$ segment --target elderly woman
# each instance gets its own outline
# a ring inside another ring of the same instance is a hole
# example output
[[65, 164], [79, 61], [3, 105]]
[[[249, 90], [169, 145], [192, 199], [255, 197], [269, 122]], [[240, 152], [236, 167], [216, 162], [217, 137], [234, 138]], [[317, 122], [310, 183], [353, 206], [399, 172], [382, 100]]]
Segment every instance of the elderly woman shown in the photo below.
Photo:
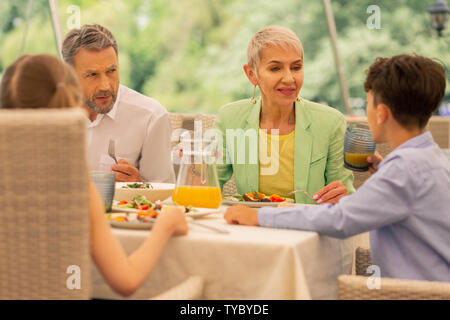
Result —
[[[313, 199], [303, 192], [295, 192], [295, 201], [299, 203], [337, 203], [342, 197], [354, 192], [352, 172], [343, 167], [343, 145], [346, 123], [342, 114], [333, 108], [315, 103], [298, 97], [304, 81], [303, 63], [304, 59], [302, 44], [298, 38], [291, 30], [278, 26], [269, 26], [258, 31], [249, 42], [247, 53], [247, 62], [244, 66], [245, 73], [254, 87], [252, 98], [228, 104], [220, 109], [215, 126], [221, 132], [223, 139], [223, 157], [218, 165], [218, 173], [221, 186], [229, 180], [234, 173], [237, 190], [240, 194], [257, 191], [270, 195], [278, 194], [287, 198], [292, 190], [304, 190], [313, 195]], [[261, 98], [255, 98], [256, 87], [260, 88]]]

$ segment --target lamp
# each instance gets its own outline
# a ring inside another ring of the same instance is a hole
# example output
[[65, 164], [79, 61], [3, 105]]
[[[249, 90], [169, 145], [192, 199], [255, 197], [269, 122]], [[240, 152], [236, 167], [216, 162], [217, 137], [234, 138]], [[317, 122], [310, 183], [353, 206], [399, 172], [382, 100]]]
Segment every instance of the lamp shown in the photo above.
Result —
[[434, 4], [431, 8], [427, 9], [430, 14], [433, 27], [437, 31], [439, 36], [442, 36], [442, 32], [446, 27], [446, 26], [448, 19], [448, 15], [450, 11], [450, 10], [446, 2], [446, 0], [436, 0]]

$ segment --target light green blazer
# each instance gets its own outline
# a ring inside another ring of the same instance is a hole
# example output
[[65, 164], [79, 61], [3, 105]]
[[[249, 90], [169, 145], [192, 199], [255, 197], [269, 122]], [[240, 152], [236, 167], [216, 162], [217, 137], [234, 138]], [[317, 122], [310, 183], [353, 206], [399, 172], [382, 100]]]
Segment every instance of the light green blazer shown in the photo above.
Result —
[[[339, 180], [345, 185], [350, 193], [354, 192], [352, 172], [344, 167], [343, 156], [343, 149], [346, 126], [345, 117], [336, 109], [306, 100], [302, 98], [300, 102], [295, 102], [295, 116], [296, 114], [294, 157], [294, 189], [303, 189], [313, 194], [332, 181]], [[223, 155], [219, 160], [217, 166], [219, 180], [221, 187], [231, 178], [234, 172], [237, 190], [239, 194], [258, 191], [259, 187], [259, 163], [257, 159], [258, 155], [258, 134], [261, 105], [260, 98], [256, 104], [247, 99], [234, 102], [226, 105], [220, 109], [214, 125], [221, 133], [223, 140]], [[295, 197], [296, 203], [315, 203], [302, 193], [296, 193]], [[240, 131], [228, 131], [229, 134], [227, 138], [227, 129], [241, 129], [241, 135], [233, 136], [231, 133]], [[243, 157], [242, 150], [245, 150], [245, 161], [239, 160], [239, 156]]]

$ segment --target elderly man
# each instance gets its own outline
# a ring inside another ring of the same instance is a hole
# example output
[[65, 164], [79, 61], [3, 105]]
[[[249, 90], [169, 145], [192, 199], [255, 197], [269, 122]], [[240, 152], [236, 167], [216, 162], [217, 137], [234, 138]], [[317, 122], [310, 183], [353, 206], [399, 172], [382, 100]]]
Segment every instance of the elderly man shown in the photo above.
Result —
[[[78, 29], [73, 29], [67, 35], [63, 43], [62, 50], [63, 57], [66, 62], [73, 66], [83, 90], [83, 106], [88, 112], [87, 156], [91, 170], [111, 170], [116, 173], [116, 181], [136, 181], [175, 182], [175, 176], [171, 160], [170, 145], [171, 132], [169, 115], [166, 109], [156, 100], [145, 96], [119, 83], [118, 47], [115, 39], [110, 31], [99, 25], [85, 25]], [[114, 140], [117, 163], [108, 155], [109, 140]]]

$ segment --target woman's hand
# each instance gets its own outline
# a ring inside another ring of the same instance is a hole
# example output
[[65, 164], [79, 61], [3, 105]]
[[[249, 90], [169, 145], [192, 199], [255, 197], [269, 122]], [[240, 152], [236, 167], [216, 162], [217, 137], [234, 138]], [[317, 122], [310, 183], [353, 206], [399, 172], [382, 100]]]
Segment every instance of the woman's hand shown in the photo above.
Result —
[[175, 207], [158, 215], [154, 228], [157, 229], [162, 228], [163, 230], [171, 235], [173, 234], [178, 235], [186, 235], [188, 232], [188, 228], [184, 210], [181, 208]]
[[337, 203], [340, 199], [348, 195], [348, 191], [346, 187], [343, 185], [341, 181], [337, 180], [336, 180], [324, 187], [316, 193], [314, 194], [313, 198], [316, 202], [320, 204], [325, 203], [333, 204]]
[[377, 172], [379, 163], [383, 160], [383, 157], [377, 152], [379, 151], [375, 151], [374, 155], [368, 157], [367, 160], [370, 164], [369, 168], [369, 172], [371, 175]]

